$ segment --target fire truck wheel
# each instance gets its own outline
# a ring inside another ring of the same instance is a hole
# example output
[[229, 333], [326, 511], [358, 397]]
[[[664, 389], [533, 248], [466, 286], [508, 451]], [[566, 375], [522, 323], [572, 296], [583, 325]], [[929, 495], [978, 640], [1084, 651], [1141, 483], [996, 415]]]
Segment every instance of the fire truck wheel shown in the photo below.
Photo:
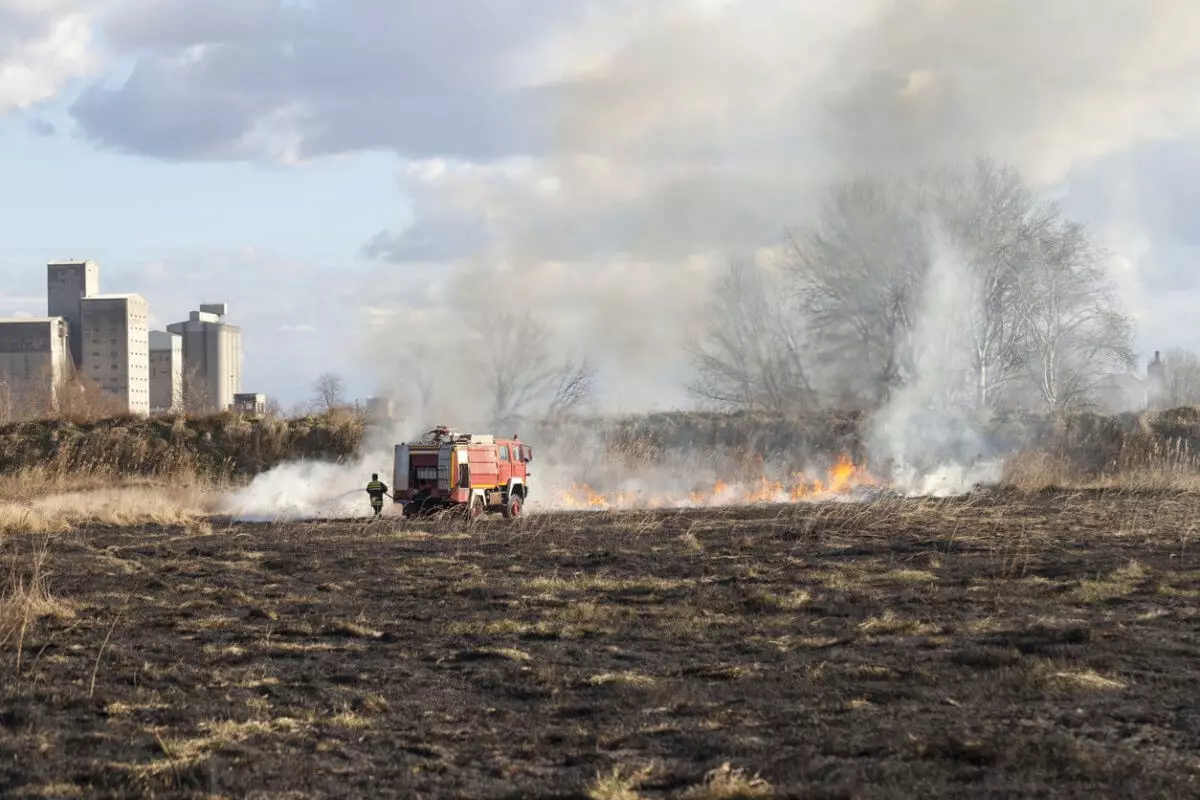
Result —
[[523, 509], [522, 499], [519, 494], [514, 493], [509, 498], [502, 511], [504, 517], [510, 519], [518, 518], [521, 514]]

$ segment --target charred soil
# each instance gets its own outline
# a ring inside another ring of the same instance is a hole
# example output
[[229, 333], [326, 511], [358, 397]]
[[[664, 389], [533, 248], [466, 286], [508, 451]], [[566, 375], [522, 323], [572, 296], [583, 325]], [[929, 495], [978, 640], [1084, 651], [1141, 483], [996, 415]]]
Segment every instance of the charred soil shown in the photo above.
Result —
[[43, 540], [14, 535], [1, 545], [7, 594], [0, 608], [0, 794], [6, 797], [897, 797], [1194, 797], [1200, 794], [1200, 613], [1200, 566], [1193, 537], [1200, 496], [1158, 493], [1048, 493], [931, 500], [677, 512], [534, 515], [517, 522], [399, 521], [84, 530]]

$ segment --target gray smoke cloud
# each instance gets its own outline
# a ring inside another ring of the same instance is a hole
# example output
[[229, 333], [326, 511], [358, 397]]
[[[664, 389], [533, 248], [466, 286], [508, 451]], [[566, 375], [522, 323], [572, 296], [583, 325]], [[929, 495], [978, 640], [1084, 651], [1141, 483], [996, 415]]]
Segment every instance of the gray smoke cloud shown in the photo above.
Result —
[[[849, 175], [906, 171], [989, 155], [1016, 166], [1045, 192], [1063, 193], [1075, 171], [1108, 154], [1170, 137], [1195, 133], [1200, 108], [1188, 89], [1196, 71], [1199, 11], [1188, 2], [1017, 4], [1005, 0], [818, 3], [671, 3], [662, 10], [558, 32], [559, 49], [588, 54], [530, 82], [521, 106], [547, 148], [488, 163], [436, 158], [407, 162], [400, 183], [414, 199], [415, 222], [405, 230], [381, 233], [367, 245], [370, 255], [405, 266], [390, 301], [404, 304], [406, 278], [436, 262], [454, 265], [435, 277], [443, 291], [429, 302], [454, 317], [497, 301], [533, 310], [565, 348], [591, 348], [606, 365], [606, 407], [629, 408], [663, 398], [676, 403], [681, 341], [696, 330], [712, 271], [732, 255], [760, 253], [779, 243], [784, 226], [807, 223], [826, 185]], [[403, 315], [384, 335], [402, 343], [414, 330]]]
[[[731, 256], [770, 254], [786, 226], [808, 223], [826, 186], [851, 174], [910, 171], [987, 154], [1019, 168], [1044, 192], [1064, 194], [1077, 173], [1125, 151], [1198, 132], [1200, 99], [1193, 90], [1200, 63], [1200, 6], [1187, 0], [1016, 2], [1009, 0], [862, 0], [821, 4], [772, 1], [677, 0], [658, 4], [567, 3], [551, 25], [534, 24], [544, 7], [523, 3], [494, 38], [467, 24], [463, 40], [483, 43], [465, 66], [442, 76], [446, 92], [403, 84], [400, 104], [386, 101], [377, 72], [396, 64], [355, 62], [378, 48], [304, 41], [306, 58], [262, 52], [249, 60], [245, 47], [193, 51], [190, 58], [160, 63], [170, 73], [145, 69], [124, 89], [92, 93], [81, 100], [77, 114], [97, 139], [159, 153], [240, 157], [257, 150], [284, 159], [369, 147], [394, 148], [400, 155], [399, 185], [412, 200], [412, 223], [374, 236], [363, 253], [379, 260], [371, 333], [387, 350], [381, 389], [400, 395], [418, 414], [421, 383], [438, 386], [435, 423], [485, 424], [487, 411], [480, 371], [498, 347], [474, 322], [496, 308], [531, 313], [545, 328], [538, 341], [554, 360], [583, 352], [600, 364], [603, 409], [630, 411], [682, 403], [682, 342], [700, 329], [710, 278]], [[207, 99], [205, 126], [185, 135], [133, 125], [139, 110], [169, 96], [184, 104], [192, 91]], [[428, 33], [455, 30], [449, 5], [426, 30], [411, 4], [371, 27], [396, 32], [400, 19], [420, 58], [406, 62], [430, 78], [448, 59], [429, 59]], [[876, 432], [876, 447], [903, 453], [894, 433], [915, 418], [902, 410]], [[950, 268], [929, 299], [939, 314], [956, 293]], [[249, 63], [259, 77], [241, 102], [232, 76]], [[936, 369], [911, 391], [926, 396], [940, 379]], [[329, 6], [323, 22], [334, 37], [343, 18]], [[356, 65], [371, 70], [372, 80], [351, 91]], [[338, 67], [317, 80], [323, 58]], [[931, 344], [941, 332], [924, 329]]]

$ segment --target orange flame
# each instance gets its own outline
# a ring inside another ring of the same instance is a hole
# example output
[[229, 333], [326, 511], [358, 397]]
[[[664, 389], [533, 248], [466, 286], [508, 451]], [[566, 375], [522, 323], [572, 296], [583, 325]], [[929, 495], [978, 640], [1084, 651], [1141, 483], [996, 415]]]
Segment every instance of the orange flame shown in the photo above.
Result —
[[746, 484], [733, 485], [718, 479], [711, 488], [695, 490], [682, 497], [659, 494], [647, 496], [634, 492], [599, 493], [586, 484], [574, 486], [558, 494], [559, 504], [569, 508], [611, 509], [618, 508], [671, 508], [695, 506], [747, 505], [765, 503], [793, 503], [826, 499], [848, 494], [858, 488], [866, 486], [880, 486], [879, 482], [864, 468], [854, 464], [848, 456], [842, 455], [827, 472], [824, 479], [809, 478], [805, 473], [795, 473], [788, 482], [771, 480], [764, 475]]

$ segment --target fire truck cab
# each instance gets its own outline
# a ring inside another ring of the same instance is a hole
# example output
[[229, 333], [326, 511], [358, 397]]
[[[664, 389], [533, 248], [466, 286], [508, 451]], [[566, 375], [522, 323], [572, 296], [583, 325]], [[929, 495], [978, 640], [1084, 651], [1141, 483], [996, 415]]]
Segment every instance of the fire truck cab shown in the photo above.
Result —
[[529, 464], [532, 460], [532, 449], [515, 435], [510, 439], [501, 439], [489, 434], [464, 434], [443, 426], [432, 430], [421, 440], [400, 444], [395, 447], [393, 482], [393, 501], [404, 504], [403, 515], [409, 517], [461, 507], [471, 519], [488, 512], [499, 512], [511, 520], [521, 516], [528, 493]]

